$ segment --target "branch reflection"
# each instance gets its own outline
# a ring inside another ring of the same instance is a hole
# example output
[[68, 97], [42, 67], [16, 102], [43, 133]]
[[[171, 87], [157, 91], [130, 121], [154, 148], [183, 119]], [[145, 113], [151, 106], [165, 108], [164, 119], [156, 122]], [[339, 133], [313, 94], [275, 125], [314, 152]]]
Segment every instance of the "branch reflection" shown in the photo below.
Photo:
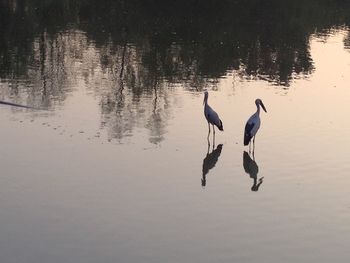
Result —
[[[294, 0], [270, 1], [240, 0], [236, 1], [192, 0], [180, 0], [173, 3], [158, 1], [116, 0], [103, 4], [98, 0], [68, 1], [5, 0], [0, 2], [0, 95], [2, 100], [33, 107], [53, 109], [64, 102], [76, 88], [85, 87], [98, 99], [101, 109], [101, 126], [106, 127], [110, 138], [120, 139], [133, 133], [136, 127], [146, 127], [149, 131], [149, 142], [158, 143], [162, 141], [175, 104], [169, 91], [175, 86], [194, 91], [215, 87], [221, 78], [231, 71], [239, 78], [261, 79], [287, 87], [293, 78], [306, 77], [313, 72], [313, 62], [310, 55], [309, 39], [312, 34], [340, 26], [350, 25], [350, 1], [311, 0], [301, 4]], [[347, 37], [344, 46], [349, 46]]]

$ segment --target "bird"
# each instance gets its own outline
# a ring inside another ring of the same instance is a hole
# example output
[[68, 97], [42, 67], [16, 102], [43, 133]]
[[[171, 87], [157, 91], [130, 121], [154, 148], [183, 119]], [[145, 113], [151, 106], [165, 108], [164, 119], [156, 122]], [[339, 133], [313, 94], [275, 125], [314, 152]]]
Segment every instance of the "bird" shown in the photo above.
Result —
[[[249, 144], [249, 146], [252, 139], [253, 137], [253, 147], [256, 147], [255, 146], [255, 138], [256, 134], [260, 127], [260, 122], [261, 124], [259, 113], [260, 115], [260, 105], [264, 111], [267, 112], [265, 107], [261, 99], [257, 99], [256, 98], [255, 103], [257, 107], [257, 110], [248, 120], [245, 126], [244, 135], [244, 144], [245, 146]], [[254, 148], [253, 149], [254, 152]]]
[[208, 133], [208, 142], [209, 144], [210, 125], [210, 123], [213, 127], [213, 134], [215, 137], [215, 125], [221, 131], [223, 131], [223, 124], [218, 115], [208, 104], [208, 91], [205, 91], [204, 94], [204, 102], [203, 100], [204, 108], [204, 114], [206, 119], [208, 123], [209, 132]]

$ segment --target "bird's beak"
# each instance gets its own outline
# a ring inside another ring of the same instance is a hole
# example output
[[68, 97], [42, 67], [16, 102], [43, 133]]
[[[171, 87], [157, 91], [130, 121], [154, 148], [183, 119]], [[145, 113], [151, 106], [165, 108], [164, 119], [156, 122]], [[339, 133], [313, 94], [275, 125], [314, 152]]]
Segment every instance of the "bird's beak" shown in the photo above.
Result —
[[263, 103], [261, 101], [260, 104], [264, 111], [267, 112], [265, 107]]

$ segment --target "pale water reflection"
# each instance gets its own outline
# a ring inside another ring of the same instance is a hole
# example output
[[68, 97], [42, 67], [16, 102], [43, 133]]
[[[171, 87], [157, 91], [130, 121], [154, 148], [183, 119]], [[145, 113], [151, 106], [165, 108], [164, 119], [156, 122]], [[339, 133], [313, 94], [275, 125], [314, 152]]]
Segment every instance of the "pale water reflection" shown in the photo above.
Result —
[[[293, 1], [241, 1], [217, 3], [210, 1], [177, 1], [173, 4], [148, 1], [112, 1], [107, 8], [96, 1], [50, 1], [39, 5], [34, 1], [11, 1], [0, 1], [0, 100], [45, 109], [39, 110], [0, 105], [0, 167], [0, 261], [5, 263], [40, 262], [265, 262], [347, 262], [350, 237], [349, 162], [350, 131], [349, 110], [350, 84], [349, 19], [349, 4], [344, 1], [307, 1], [301, 5]], [[249, 150], [242, 145], [245, 121], [255, 109], [255, 98], [262, 98], [270, 113], [261, 115], [262, 122], [256, 142], [255, 157], [244, 152]], [[210, 91], [210, 105], [218, 112], [225, 125], [225, 131], [216, 133], [215, 141], [208, 150], [206, 121], [203, 115], [203, 89]]]

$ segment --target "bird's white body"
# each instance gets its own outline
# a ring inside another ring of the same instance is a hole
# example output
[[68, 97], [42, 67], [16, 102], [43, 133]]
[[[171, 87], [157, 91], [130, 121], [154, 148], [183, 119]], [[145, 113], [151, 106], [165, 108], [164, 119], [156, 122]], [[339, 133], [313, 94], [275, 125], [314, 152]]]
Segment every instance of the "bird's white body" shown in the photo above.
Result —
[[[219, 117], [217, 113], [208, 105], [208, 93], [206, 90], [204, 100], [204, 114], [206, 119], [208, 123], [209, 126], [209, 124], [213, 125], [214, 132], [215, 132], [214, 125], [218, 127], [219, 130], [223, 131], [223, 126], [222, 122]], [[210, 129], [209, 127], [209, 131], [210, 133]]]
[[204, 109], [204, 114], [209, 124], [215, 125], [219, 127], [221, 126], [221, 121], [217, 113], [206, 103]]
[[261, 120], [260, 122], [260, 117], [258, 112], [255, 113], [248, 119], [247, 124], [249, 125], [253, 125], [253, 126], [249, 133], [251, 137], [254, 137], [259, 129], [260, 128]]

